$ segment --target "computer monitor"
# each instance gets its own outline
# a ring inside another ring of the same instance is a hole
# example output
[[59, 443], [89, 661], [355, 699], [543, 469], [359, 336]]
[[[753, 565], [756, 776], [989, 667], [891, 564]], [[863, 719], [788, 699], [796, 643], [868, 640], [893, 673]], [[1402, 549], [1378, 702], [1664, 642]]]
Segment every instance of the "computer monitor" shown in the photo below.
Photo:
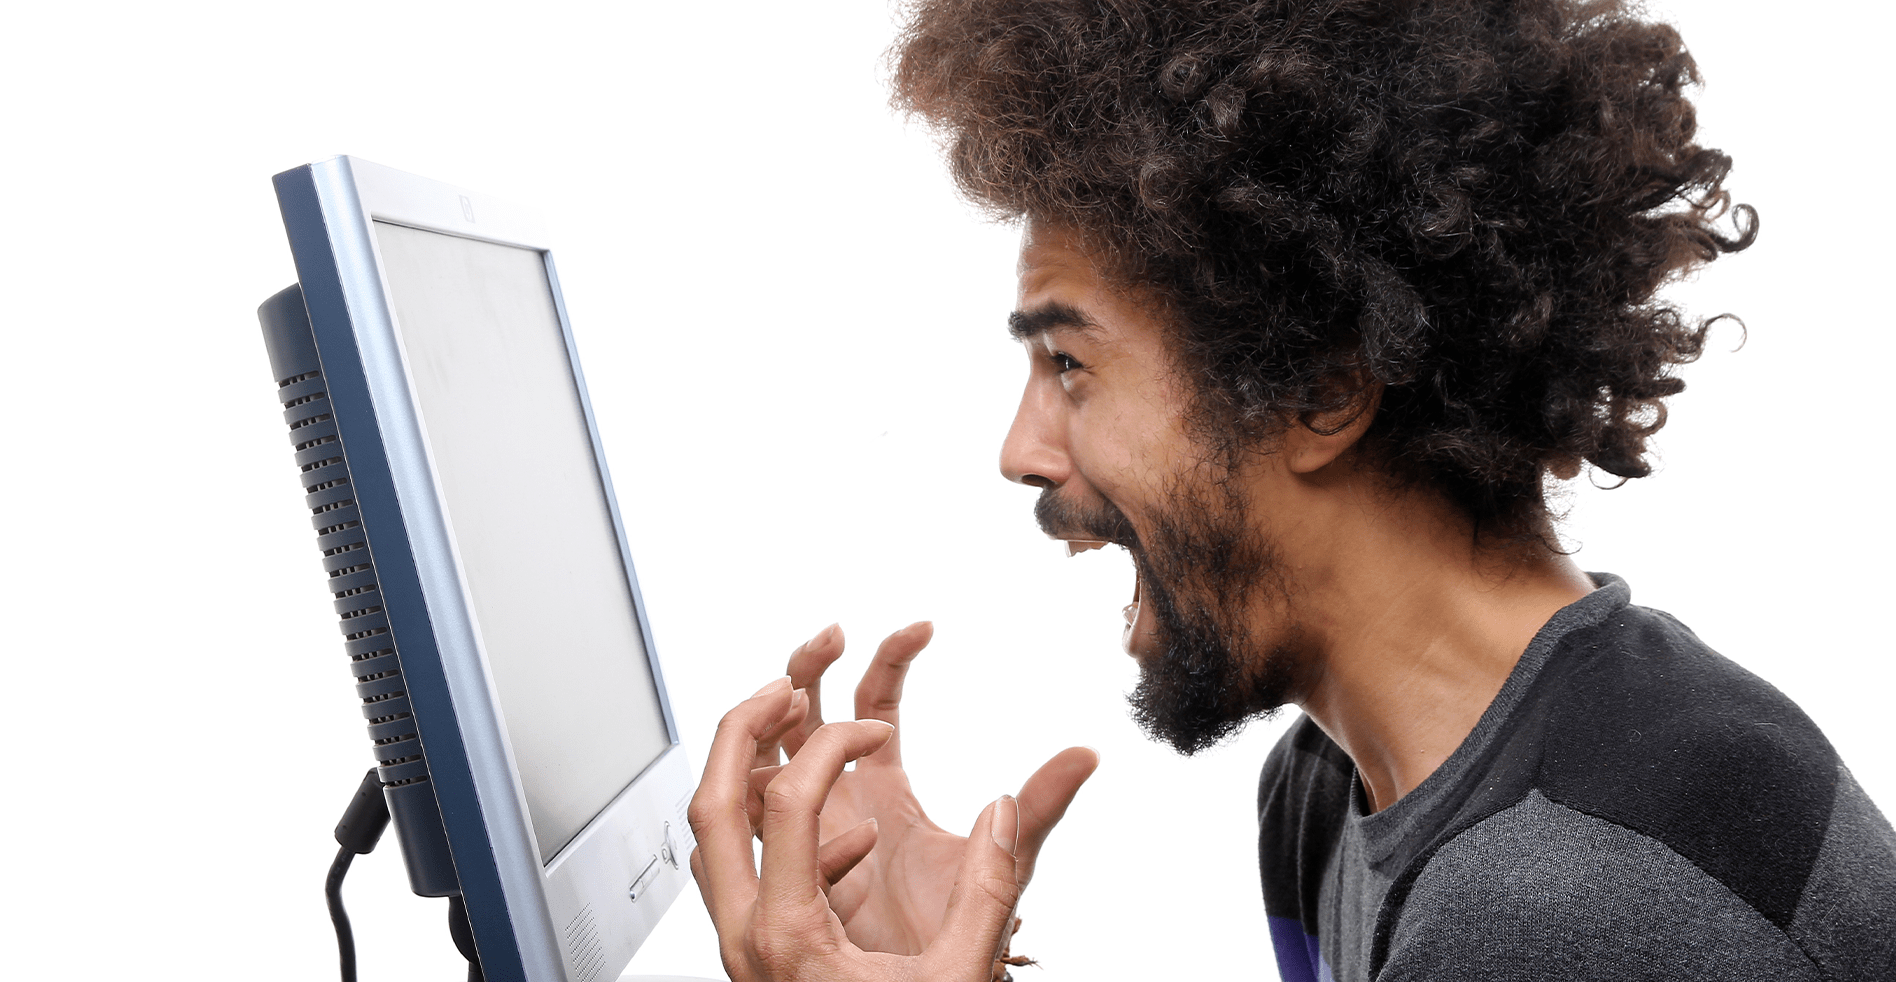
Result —
[[273, 368], [385, 791], [414, 890], [426, 896], [462, 896], [486, 979], [579, 982], [615, 978], [683, 886], [692, 841], [685, 810], [694, 783], [679, 742], [546, 237], [526, 214], [492, 198], [346, 156], [279, 173], [275, 185], [299, 280], [260, 309]]

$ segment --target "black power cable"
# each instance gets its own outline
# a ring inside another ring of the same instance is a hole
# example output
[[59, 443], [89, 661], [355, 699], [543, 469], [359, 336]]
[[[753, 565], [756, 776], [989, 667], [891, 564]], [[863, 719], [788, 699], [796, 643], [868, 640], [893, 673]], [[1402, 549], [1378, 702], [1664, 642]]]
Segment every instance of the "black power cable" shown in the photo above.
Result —
[[326, 880], [325, 897], [337, 935], [342, 982], [356, 982], [355, 950], [351, 926], [342, 902], [341, 885], [354, 856], [371, 852], [388, 824], [390, 817], [376, 768], [369, 768], [333, 834], [341, 847], [331, 866]]
[[[331, 866], [326, 881], [325, 896], [337, 937], [342, 982], [356, 982], [356, 962], [352, 928], [342, 902], [341, 887], [355, 855], [370, 853], [391, 820], [376, 768], [369, 768], [333, 834], [341, 847]], [[485, 982], [463, 899], [456, 894], [450, 898], [449, 913], [450, 934], [458, 950], [469, 961], [468, 982]]]
[[355, 950], [351, 925], [342, 903], [341, 886], [355, 853], [350, 849], [346, 847], [340, 849], [330, 868], [326, 882], [325, 897], [338, 940], [341, 976], [342, 982], [356, 982]]

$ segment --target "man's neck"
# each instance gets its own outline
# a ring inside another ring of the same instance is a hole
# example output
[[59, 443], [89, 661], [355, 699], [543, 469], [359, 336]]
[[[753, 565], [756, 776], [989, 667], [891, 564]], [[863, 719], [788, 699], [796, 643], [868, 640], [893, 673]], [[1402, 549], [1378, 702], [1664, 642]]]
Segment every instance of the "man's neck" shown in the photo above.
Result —
[[1435, 496], [1382, 493], [1369, 500], [1338, 502], [1321, 526], [1322, 542], [1304, 542], [1313, 561], [1295, 569], [1298, 618], [1311, 646], [1299, 706], [1352, 757], [1366, 787], [1371, 810], [1384, 809], [1420, 784], [1461, 745], [1500, 690], [1534, 636], [1558, 610], [1590, 592], [1595, 585], [1567, 558], [1536, 542], [1478, 547], [1472, 524]]

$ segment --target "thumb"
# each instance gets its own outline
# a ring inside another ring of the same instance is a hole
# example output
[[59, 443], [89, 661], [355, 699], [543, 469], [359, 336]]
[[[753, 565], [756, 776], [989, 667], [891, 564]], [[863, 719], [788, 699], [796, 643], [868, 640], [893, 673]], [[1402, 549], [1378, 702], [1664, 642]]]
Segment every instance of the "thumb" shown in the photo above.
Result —
[[1004, 795], [982, 812], [970, 834], [957, 877], [948, 900], [942, 930], [923, 955], [924, 961], [933, 963], [927, 977], [978, 980], [989, 980], [1020, 895], [1015, 854], [1020, 834], [1020, 812], [1015, 798]]

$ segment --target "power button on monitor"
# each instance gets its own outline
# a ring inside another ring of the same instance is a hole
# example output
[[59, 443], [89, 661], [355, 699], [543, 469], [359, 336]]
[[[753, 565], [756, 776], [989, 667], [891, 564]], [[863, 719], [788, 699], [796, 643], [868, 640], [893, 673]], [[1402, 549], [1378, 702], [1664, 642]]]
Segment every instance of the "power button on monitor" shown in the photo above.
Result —
[[664, 836], [660, 851], [660, 857], [667, 863], [675, 869], [679, 867], [678, 851], [672, 833], [672, 827], [670, 822], [666, 822], [664, 826]]

